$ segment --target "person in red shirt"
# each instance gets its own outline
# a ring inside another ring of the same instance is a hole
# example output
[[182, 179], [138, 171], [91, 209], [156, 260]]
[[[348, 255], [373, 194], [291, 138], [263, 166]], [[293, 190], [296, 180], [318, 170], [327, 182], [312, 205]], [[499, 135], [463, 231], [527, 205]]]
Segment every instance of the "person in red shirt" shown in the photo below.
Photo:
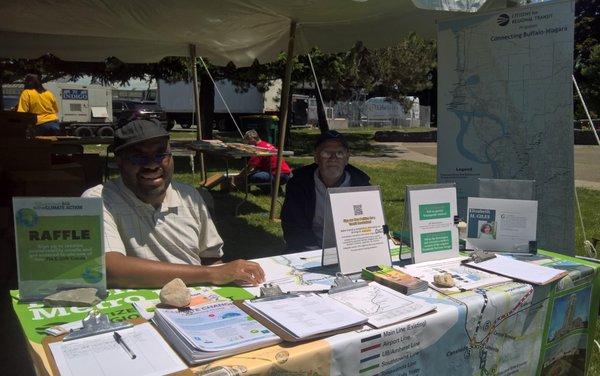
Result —
[[[277, 155], [271, 156], [255, 156], [250, 158], [247, 166], [248, 182], [251, 183], [268, 183], [274, 181], [277, 167]], [[255, 130], [249, 130], [244, 135], [244, 142], [248, 144], [277, 153], [277, 148], [271, 144], [261, 139]], [[280, 184], [283, 185], [289, 180], [291, 172], [289, 165], [282, 159], [281, 170]], [[258, 186], [263, 192], [268, 193], [270, 190], [270, 186]]]

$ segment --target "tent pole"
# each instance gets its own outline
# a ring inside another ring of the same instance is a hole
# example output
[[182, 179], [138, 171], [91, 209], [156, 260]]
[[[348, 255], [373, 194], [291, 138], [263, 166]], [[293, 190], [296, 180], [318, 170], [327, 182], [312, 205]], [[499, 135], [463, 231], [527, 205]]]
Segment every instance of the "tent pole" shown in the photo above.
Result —
[[[191, 67], [193, 82], [194, 103], [197, 126], [196, 139], [201, 141], [202, 137], [201, 111], [200, 108], [200, 96], [199, 91], [198, 76], [196, 66], [197, 57], [195, 44], [190, 44], [189, 47], [190, 53]], [[206, 172], [204, 162], [204, 157], [203, 153], [199, 153], [200, 160], [201, 180], [205, 181], [206, 177]]]
[[287, 57], [282, 87], [281, 103], [280, 108], [279, 145], [278, 143], [277, 166], [275, 180], [271, 195], [270, 218], [271, 221], [275, 220], [275, 209], [277, 201], [281, 174], [281, 165], [286, 133], [288, 125], [289, 98], [290, 92], [291, 75], [293, 67], [294, 47], [294, 43], [296, 31], [296, 21], [292, 20], [290, 27], [290, 31], [288, 43]]

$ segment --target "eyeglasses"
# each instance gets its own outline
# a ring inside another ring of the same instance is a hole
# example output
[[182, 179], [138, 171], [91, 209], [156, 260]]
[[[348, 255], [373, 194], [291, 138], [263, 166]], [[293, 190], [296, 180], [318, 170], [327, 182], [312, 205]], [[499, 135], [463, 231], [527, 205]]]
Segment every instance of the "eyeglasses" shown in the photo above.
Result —
[[339, 159], [346, 157], [347, 153], [345, 150], [330, 151], [328, 150], [322, 150], [318, 153], [322, 158], [329, 159], [333, 156], [335, 155], [336, 158]]
[[149, 156], [140, 154], [136, 154], [130, 155], [125, 157], [128, 161], [134, 165], [139, 166], [145, 166], [153, 162], [159, 164], [163, 162], [167, 158], [171, 157], [173, 153], [167, 152], [163, 153], [158, 153], [153, 156]]

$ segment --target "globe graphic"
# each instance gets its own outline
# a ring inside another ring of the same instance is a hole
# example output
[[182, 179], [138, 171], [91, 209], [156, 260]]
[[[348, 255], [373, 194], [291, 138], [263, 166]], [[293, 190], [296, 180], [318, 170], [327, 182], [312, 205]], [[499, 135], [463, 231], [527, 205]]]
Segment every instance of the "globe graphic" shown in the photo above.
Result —
[[33, 227], [38, 224], [39, 218], [35, 210], [28, 208], [21, 208], [17, 213], [16, 217], [18, 225], [26, 227]]

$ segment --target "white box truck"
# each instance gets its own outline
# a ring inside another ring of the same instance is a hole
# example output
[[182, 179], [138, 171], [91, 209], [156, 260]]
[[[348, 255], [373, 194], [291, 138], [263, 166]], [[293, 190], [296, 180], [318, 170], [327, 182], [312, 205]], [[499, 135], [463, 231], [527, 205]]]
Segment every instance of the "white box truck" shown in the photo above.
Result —
[[[220, 80], [215, 83], [239, 126], [241, 116], [262, 114], [271, 115], [279, 115], [279, 104], [281, 89], [281, 80], [275, 80], [269, 89], [264, 93], [259, 91], [255, 86], [251, 86], [247, 91], [240, 91], [230, 80]], [[157, 101], [161, 108], [166, 112], [169, 125], [179, 124], [183, 128], [189, 128], [192, 124], [196, 124], [195, 115], [193, 86], [191, 82], [184, 82], [168, 83], [159, 79], [157, 87]], [[234, 126], [224, 102], [215, 87], [214, 102], [214, 119], [216, 130], [235, 130]]]
[[[58, 80], [44, 83], [44, 87], [53, 93], [57, 101], [59, 121], [67, 134], [83, 137], [113, 137], [112, 89], [107, 86], [92, 84], [85, 84]], [[5, 84], [2, 89], [8, 96], [15, 99], [15, 104], [23, 88], [23, 84]]]
[[85, 85], [69, 82], [60, 82], [53, 81], [44, 84], [45, 88], [53, 93], [57, 101], [59, 112], [59, 121], [67, 133], [77, 136], [84, 137], [112, 137], [114, 133], [112, 125], [113, 121], [112, 100], [112, 90], [109, 86], [95, 85], [96, 84]]

